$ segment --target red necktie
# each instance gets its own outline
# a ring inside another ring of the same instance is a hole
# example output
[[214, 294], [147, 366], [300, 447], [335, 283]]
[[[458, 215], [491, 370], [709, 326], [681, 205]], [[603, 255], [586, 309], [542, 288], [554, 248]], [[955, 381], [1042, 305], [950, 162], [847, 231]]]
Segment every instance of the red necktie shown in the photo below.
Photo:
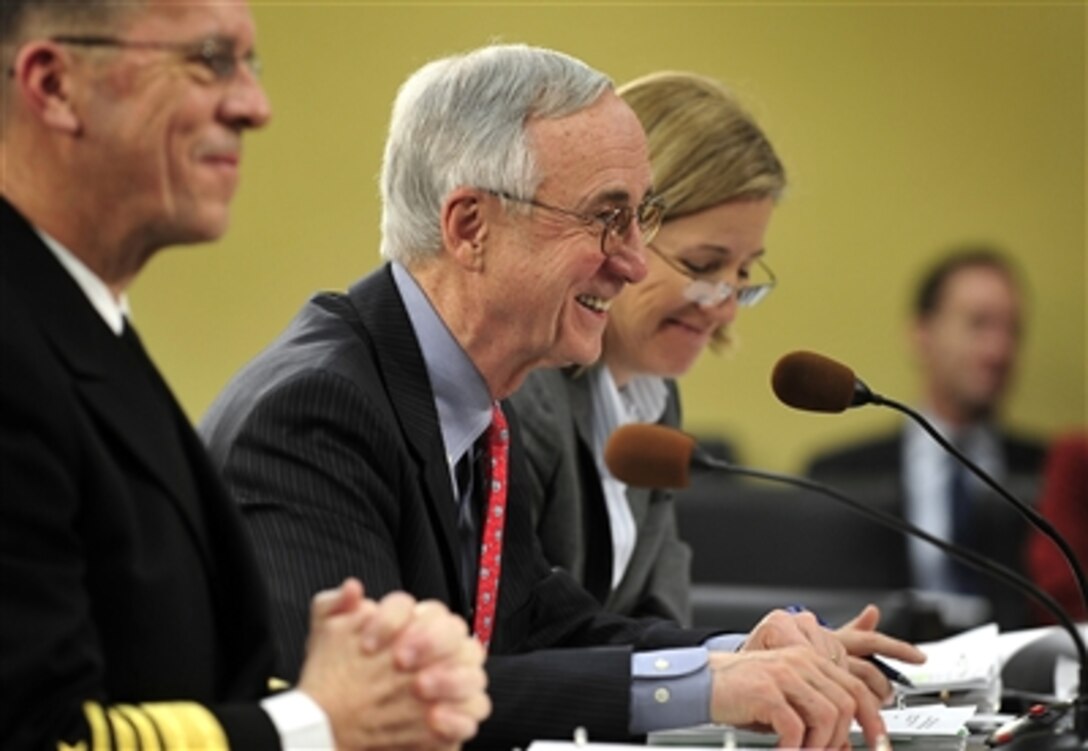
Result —
[[474, 625], [474, 633], [486, 650], [489, 646], [494, 625], [501, 567], [502, 538], [507, 497], [507, 467], [509, 436], [506, 420], [497, 401], [493, 406], [491, 424], [488, 429], [488, 454], [490, 466], [490, 481], [479, 564]]

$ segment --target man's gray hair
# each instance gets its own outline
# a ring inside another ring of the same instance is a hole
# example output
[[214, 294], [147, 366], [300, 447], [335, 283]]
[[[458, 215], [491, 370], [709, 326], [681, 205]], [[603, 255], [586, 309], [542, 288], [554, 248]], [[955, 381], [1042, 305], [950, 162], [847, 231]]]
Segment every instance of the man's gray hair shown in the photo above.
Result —
[[71, 28], [63, 30], [70, 32], [79, 31], [90, 25], [101, 25], [141, 7], [146, 4], [141, 0], [128, 0], [122, 3], [115, 0], [4, 0], [0, 5], [0, 44], [14, 44], [26, 23], [36, 20], [58, 24], [70, 24]]
[[557, 51], [520, 45], [495, 45], [425, 64], [402, 85], [394, 105], [382, 168], [381, 193], [383, 202], [381, 255], [405, 264], [436, 254], [442, 246], [440, 214], [444, 198], [458, 186], [479, 187], [526, 197], [533, 196], [540, 179], [524, 128], [532, 118], [560, 118], [588, 107], [613, 85], [608, 77], [580, 61]]
[[55, 34], [92, 33], [110, 33], [121, 18], [143, 8], [147, 0], [127, 0], [123, 3], [116, 0], [0, 0], [0, 141], [4, 138], [8, 126], [7, 119], [13, 97], [8, 93], [11, 82], [4, 72], [12, 69], [19, 46], [29, 38], [50, 36]]

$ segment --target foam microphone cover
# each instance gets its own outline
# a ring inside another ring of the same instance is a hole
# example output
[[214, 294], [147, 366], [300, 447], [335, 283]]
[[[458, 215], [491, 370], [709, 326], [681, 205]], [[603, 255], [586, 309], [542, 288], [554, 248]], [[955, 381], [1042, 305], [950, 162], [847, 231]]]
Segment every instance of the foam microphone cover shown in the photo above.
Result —
[[790, 406], [801, 410], [836, 413], [844, 411], [853, 404], [857, 380], [853, 371], [845, 365], [819, 354], [806, 351], [797, 351], [783, 356], [774, 367], [772, 374], [772, 387], [779, 400]]
[[604, 456], [606, 465], [613, 476], [630, 486], [649, 488], [686, 488], [690, 481], [690, 463], [695, 444], [694, 438], [680, 431], [654, 424], [630, 424], [618, 428], [610, 437], [605, 447]]

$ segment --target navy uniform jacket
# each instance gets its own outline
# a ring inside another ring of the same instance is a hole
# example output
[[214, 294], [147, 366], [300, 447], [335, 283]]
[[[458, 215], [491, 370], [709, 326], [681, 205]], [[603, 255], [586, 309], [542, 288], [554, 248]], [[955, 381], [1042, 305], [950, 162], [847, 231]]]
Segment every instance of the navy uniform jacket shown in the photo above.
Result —
[[168, 748], [278, 748], [278, 739], [270, 720], [255, 702], [271, 674], [271, 642], [267, 632], [265, 595], [237, 516], [189, 424], [143, 352], [112, 332], [65, 269], [12, 206], [0, 198], [0, 463], [0, 749], [57, 749], [60, 742], [97, 749], [123, 745], [126, 739], [157, 735]]

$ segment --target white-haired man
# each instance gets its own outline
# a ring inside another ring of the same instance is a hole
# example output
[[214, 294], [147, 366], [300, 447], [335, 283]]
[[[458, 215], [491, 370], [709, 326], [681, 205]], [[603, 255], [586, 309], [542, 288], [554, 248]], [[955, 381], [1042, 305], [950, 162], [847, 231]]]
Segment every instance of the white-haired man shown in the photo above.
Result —
[[[522, 494], [527, 471], [514, 414], [502, 403], [535, 367], [592, 361], [598, 356], [609, 306], [625, 285], [645, 277], [644, 243], [660, 222], [642, 127], [602, 73], [555, 51], [506, 44], [430, 63], [405, 82], [395, 104], [382, 174], [383, 256], [390, 262], [342, 294], [319, 295], [308, 303], [286, 332], [237, 376], [209, 411], [201, 430], [245, 514], [272, 589], [285, 672], [300, 663], [306, 594], [351, 573], [379, 591], [398, 588], [441, 600], [472, 622], [476, 637], [489, 646], [488, 673], [495, 713], [482, 726], [475, 747], [508, 749], [536, 738], [567, 738], [580, 725], [596, 740], [625, 739], [653, 729], [709, 721], [774, 727], [785, 745], [842, 746], [855, 716], [873, 743], [883, 732], [877, 697], [888, 685], [859, 660], [857, 669], [872, 681], [873, 691], [847, 669], [844, 644], [812, 620], [778, 614], [748, 638], [747, 647], [806, 642], [775, 651], [709, 651], [702, 645], [712, 634], [685, 630], [665, 621], [639, 621], [604, 614], [588, 592], [544, 560]], [[853, 636], [871, 650], [892, 642], [871, 631]]]

